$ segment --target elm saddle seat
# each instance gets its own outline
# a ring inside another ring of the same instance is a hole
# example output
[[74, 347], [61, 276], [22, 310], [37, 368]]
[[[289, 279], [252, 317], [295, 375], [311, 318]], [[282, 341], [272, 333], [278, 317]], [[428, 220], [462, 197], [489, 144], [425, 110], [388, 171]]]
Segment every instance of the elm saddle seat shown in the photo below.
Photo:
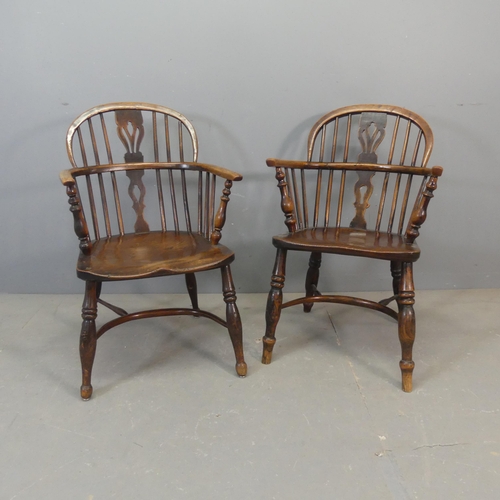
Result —
[[[344, 107], [333, 111], [320, 118], [312, 128], [308, 137], [306, 162], [269, 158], [266, 165], [275, 168], [281, 199], [281, 207], [289, 233], [272, 237], [272, 241], [277, 250], [266, 310], [266, 330], [263, 339], [262, 363], [270, 364], [276, 339], [275, 333], [282, 309], [302, 303], [305, 312], [310, 312], [314, 304], [320, 302], [348, 304], [377, 310], [397, 320], [402, 356], [400, 363], [403, 391], [412, 391], [412, 374], [414, 367], [412, 352], [415, 335], [413, 264], [420, 256], [420, 250], [415, 241], [427, 216], [427, 208], [443, 169], [439, 166], [427, 168], [433, 144], [433, 134], [425, 120], [413, 112], [396, 106], [367, 104]], [[393, 295], [378, 302], [342, 295], [322, 295], [318, 289], [319, 273], [323, 253], [356, 256], [390, 261]], [[305, 283], [305, 297], [283, 302], [287, 252], [291, 250], [311, 252]], [[387, 306], [396, 300], [397, 310]]]
[[401, 236], [396, 234], [378, 233], [374, 231], [361, 230], [352, 228], [315, 228], [297, 231], [291, 234], [273, 236], [273, 246], [294, 250], [300, 250], [368, 257], [381, 258], [389, 260], [402, 260], [415, 262], [421, 253], [416, 243], [409, 243]]
[[132, 279], [183, 274], [193, 272], [193, 260], [196, 260], [196, 270], [200, 271], [213, 269], [230, 264], [234, 259], [234, 252], [222, 245], [214, 245], [201, 235], [185, 232], [166, 231], [168, 232], [155, 231], [155, 232], [115, 236], [95, 242], [90, 255], [81, 254], [77, 264], [77, 276], [82, 280], [97, 279], [104, 281], [126, 279]]
[[[88, 400], [92, 394], [91, 376], [98, 338], [111, 328], [129, 321], [160, 316], [185, 315], [208, 318], [227, 328], [235, 354], [237, 375], [244, 377], [247, 372], [242, 343], [242, 328], [230, 266], [235, 253], [219, 243], [233, 181], [241, 181], [242, 175], [220, 167], [198, 162], [198, 140], [192, 124], [180, 113], [165, 107], [147, 103], [121, 102], [97, 106], [80, 115], [69, 128], [66, 141], [68, 155], [73, 168], [61, 172], [61, 179], [66, 188], [74, 221], [74, 230], [80, 242], [80, 253], [77, 264], [77, 276], [86, 282], [82, 311], [82, 325], [80, 337], [80, 354], [82, 369], [81, 397]], [[192, 307], [156, 309], [131, 313], [101, 298], [102, 283], [183, 274]], [[223, 298], [226, 305], [226, 318], [221, 318], [199, 307], [195, 273], [214, 269], [221, 270]], [[96, 329], [97, 304], [110, 308], [119, 316]], [[218, 178], [222, 185], [221, 195], [216, 196]], [[124, 162], [114, 161], [122, 156]]]

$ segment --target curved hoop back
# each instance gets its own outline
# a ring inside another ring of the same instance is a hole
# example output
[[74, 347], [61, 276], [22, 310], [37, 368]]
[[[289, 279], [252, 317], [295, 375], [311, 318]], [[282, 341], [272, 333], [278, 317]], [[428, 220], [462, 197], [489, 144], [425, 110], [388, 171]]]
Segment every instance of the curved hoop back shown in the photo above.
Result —
[[318, 120], [312, 128], [308, 138], [307, 151], [307, 160], [325, 162], [355, 162], [426, 167], [433, 147], [433, 137], [432, 130], [424, 119], [415, 113], [404, 108], [390, 105], [367, 104], [344, 107], [328, 113]]
[[[108, 164], [146, 162], [197, 162], [198, 154], [198, 141], [194, 127], [185, 116], [169, 108], [153, 104], [138, 102], [118, 102], [96, 106], [83, 113], [70, 125], [66, 137], [66, 146], [69, 159], [74, 168]], [[78, 143], [81, 161], [76, 159], [75, 148], [75, 135]], [[115, 129], [116, 135], [110, 132]]]

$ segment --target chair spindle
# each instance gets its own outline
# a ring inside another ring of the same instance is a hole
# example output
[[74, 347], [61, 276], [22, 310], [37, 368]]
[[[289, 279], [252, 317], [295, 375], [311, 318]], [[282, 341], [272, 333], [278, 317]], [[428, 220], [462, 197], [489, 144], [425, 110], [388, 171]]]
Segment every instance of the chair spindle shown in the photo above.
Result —
[[183, 137], [183, 127], [181, 122], [178, 122], [178, 131], [179, 149], [179, 153], [180, 161], [184, 163], [184, 156]]
[[152, 132], [153, 138], [154, 159], [155, 163], [159, 161], [159, 153], [158, 140], [157, 121], [157, 117], [156, 112], [152, 112], [152, 122], [153, 134]]
[[112, 152], [111, 149], [106, 124], [103, 113], [99, 113], [105, 144], [108, 160], [108, 164], [113, 164]]
[[166, 217], [164, 199], [163, 191], [163, 187], [161, 175], [161, 171], [156, 169], [156, 178], [158, 197], [160, 214], [161, 226], [163, 232], [167, 231]]
[[91, 119], [88, 120], [89, 131], [90, 133], [92, 146], [94, 154], [95, 162], [96, 165], [100, 165], [100, 161], [99, 156], [97, 144], [95, 136], [93, 124]]
[[166, 148], [167, 162], [172, 162], [170, 137], [169, 128], [169, 120], [167, 115], [164, 116], [165, 128], [165, 142]]
[[396, 176], [396, 179], [394, 188], [392, 204], [389, 219], [387, 232], [391, 234], [394, 221], [399, 193], [400, 183], [401, 179], [401, 175], [399, 172]]
[[411, 189], [413, 175], [408, 175], [404, 193], [404, 195], [400, 211], [400, 217], [398, 227], [398, 234], [402, 235], [404, 224], [404, 220], [405, 220], [408, 202]]
[[113, 191], [115, 206], [117, 218], [119, 233], [121, 237], [125, 234], [124, 230], [124, 226], [118, 189], [115, 172], [111, 172], [111, 176]]
[[391, 143], [389, 151], [388, 159], [387, 163], [390, 165], [392, 164], [398, 132], [399, 128], [400, 120], [400, 116], [397, 116], [395, 122], [392, 137]]
[[329, 227], [330, 210], [332, 193], [333, 181], [334, 172], [335, 171], [331, 170], [329, 172], [327, 190], [326, 201], [325, 214], [325, 218], [324, 223], [325, 229]]
[[175, 189], [175, 183], [172, 170], [169, 168], [168, 173], [170, 192], [171, 199], [172, 213], [174, 224], [174, 228], [175, 232], [179, 232], [179, 223], [178, 218], [176, 198]]
[[294, 200], [295, 210], [295, 217], [299, 228], [303, 228], [304, 226], [301, 208], [301, 203], [299, 195], [298, 187], [295, 169], [286, 169], [286, 171], [291, 170], [292, 186], [292, 191]]
[[203, 209], [202, 211], [203, 203], [203, 174], [201, 170], [198, 174], [198, 229], [198, 233], [201, 234], [203, 233]]
[[375, 231], [378, 232], [380, 231], [380, 227], [384, 209], [387, 191], [389, 178], [389, 173], [384, 174], [384, 179], [380, 198], [376, 224]]
[[303, 206], [303, 210], [304, 228], [308, 228], [309, 223], [308, 218], [308, 206], [307, 202], [306, 183], [305, 174], [304, 169], [301, 169], [301, 174], [302, 194]]
[[405, 135], [400, 161], [400, 165], [404, 165], [406, 157], [408, 145], [410, 134], [411, 125], [411, 121], [407, 121], [407, 125]]
[[340, 185], [338, 203], [337, 209], [336, 228], [339, 228], [341, 225], [342, 213], [344, 194], [345, 190], [346, 170], [342, 170]]
[[182, 193], [183, 199], [184, 210], [185, 214], [186, 226], [188, 232], [192, 232], [191, 225], [191, 221], [189, 209], [188, 197], [187, 193], [186, 176], [186, 172], [183, 170], [181, 170]]
[[316, 190], [315, 200], [314, 213], [314, 219], [313, 226], [315, 229], [318, 225], [319, 210], [320, 204], [321, 189], [322, 177], [322, 169], [318, 169], [317, 177]]

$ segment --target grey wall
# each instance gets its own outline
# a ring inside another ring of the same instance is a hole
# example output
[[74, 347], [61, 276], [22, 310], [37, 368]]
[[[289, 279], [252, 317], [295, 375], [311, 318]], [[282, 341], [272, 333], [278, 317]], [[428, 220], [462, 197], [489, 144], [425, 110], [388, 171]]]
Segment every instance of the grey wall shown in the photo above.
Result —
[[[500, 48], [500, 2], [493, 0], [378, 0], [337, 1], [327, 0], [170, 0], [114, 1], [23, 0], [1, 3], [2, 118], [0, 125], [2, 176], [0, 201], [2, 249], [0, 253], [1, 292], [81, 292], [82, 284], [73, 273], [78, 249], [64, 190], [58, 180], [58, 171], [69, 167], [63, 143], [67, 127], [77, 115], [96, 104], [122, 100], [138, 100], [166, 105], [186, 115], [194, 123], [200, 137], [200, 160], [218, 164], [244, 173], [244, 181], [234, 186], [223, 242], [238, 252], [233, 272], [239, 290], [247, 292], [267, 291], [274, 255], [270, 237], [285, 230], [272, 170], [265, 166], [265, 157], [304, 158], [307, 131], [319, 116], [340, 106], [358, 103], [390, 103], [410, 108], [425, 117], [435, 132], [435, 147], [431, 163], [444, 165], [445, 171], [419, 241], [423, 254], [416, 266], [416, 285], [421, 288], [451, 288], [500, 287], [498, 253], [500, 248], [499, 199], [500, 176], [498, 127]], [[333, 256], [323, 265], [322, 289], [349, 290], [390, 288], [387, 264]], [[181, 279], [129, 283], [113, 290], [145, 291], [184, 290]], [[302, 289], [306, 256], [292, 256], [288, 266], [301, 266], [301, 272], [289, 272], [287, 291]], [[217, 275], [201, 279], [203, 291], [220, 289]], [[337, 271], [335, 277], [328, 276], [328, 269]]]

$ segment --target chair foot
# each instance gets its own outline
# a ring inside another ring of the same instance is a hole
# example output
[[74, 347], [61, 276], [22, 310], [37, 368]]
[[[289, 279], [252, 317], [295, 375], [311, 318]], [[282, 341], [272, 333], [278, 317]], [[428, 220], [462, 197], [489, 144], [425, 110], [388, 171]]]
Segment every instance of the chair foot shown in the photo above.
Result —
[[264, 336], [262, 340], [263, 340], [263, 345], [262, 364], [270, 364], [272, 360], [272, 353], [274, 346], [276, 342], [276, 339], [274, 338]]
[[402, 376], [402, 388], [404, 392], [412, 392], [412, 375], [414, 367], [414, 361], [400, 361], [400, 365]]
[[242, 361], [244, 362], [237, 362], [235, 366], [238, 376], [243, 378], [246, 377], [247, 373], [247, 366], [246, 362]]
[[93, 388], [92, 385], [85, 385], [87, 386], [82, 385], [80, 389], [80, 392], [82, 400], [86, 400], [84, 401], [90, 400], [91, 397], [93, 392]]

